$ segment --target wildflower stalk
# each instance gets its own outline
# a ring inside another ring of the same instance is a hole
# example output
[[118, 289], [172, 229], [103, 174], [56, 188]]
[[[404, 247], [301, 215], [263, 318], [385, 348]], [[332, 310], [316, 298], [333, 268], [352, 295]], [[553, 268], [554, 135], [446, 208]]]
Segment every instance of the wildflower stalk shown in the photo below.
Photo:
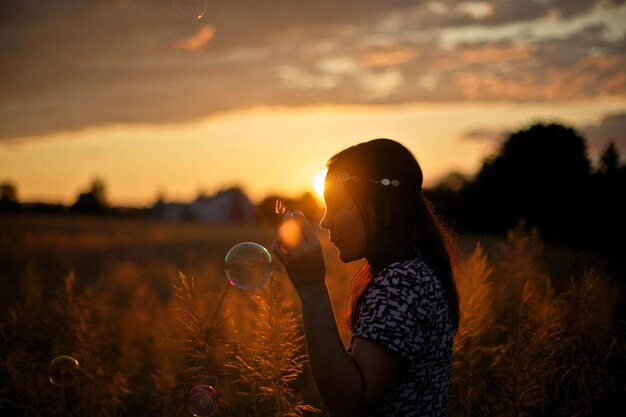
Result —
[[[184, 368], [179, 377], [178, 391], [179, 395], [178, 400], [180, 404], [184, 403], [184, 395], [194, 386], [205, 384], [213, 386], [219, 391], [219, 378], [221, 365], [217, 357], [216, 346], [222, 342], [222, 333], [225, 321], [220, 314], [229, 286], [225, 286], [218, 296], [216, 306], [208, 321], [203, 320], [197, 306], [199, 302], [194, 277], [188, 278], [180, 271], [179, 278], [180, 285], [174, 285], [175, 295], [181, 302], [181, 307], [176, 309], [179, 323], [183, 325], [184, 335], [179, 341], [179, 352], [183, 354]], [[220, 401], [222, 406], [226, 405], [222, 397]]]
[[320, 412], [316, 408], [299, 400], [290, 385], [302, 373], [306, 358], [304, 352], [304, 337], [295, 313], [285, 311], [275, 280], [271, 280], [270, 300], [266, 300], [259, 296], [255, 297], [259, 306], [259, 317], [256, 328], [252, 332], [248, 344], [244, 346], [241, 338], [235, 329], [235, 339], [232, 346], [233, 360], [225, 365], [236, 370], [239, 377], [237, 381], [247, 389], [238, 394], [250, 397], [253, 416], [290, 417], [302, 416], [307, 412]]

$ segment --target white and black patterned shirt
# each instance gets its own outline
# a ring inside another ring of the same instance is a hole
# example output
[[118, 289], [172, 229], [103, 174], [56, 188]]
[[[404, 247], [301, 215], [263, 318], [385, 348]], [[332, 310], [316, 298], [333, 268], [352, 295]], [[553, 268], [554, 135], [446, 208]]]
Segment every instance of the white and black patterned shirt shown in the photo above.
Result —
[[406, 363], [395, 380], [377, 405], [372, 415], [379, 417], [433, 417], [446, 415], [449, 385], [452, 365], [453, 331], [450, 314], [444, 291], [439, 280], [428, 266], [418, 258], [390, 264], [374, 277], [364, 296], [348, 350], [350, 351], [355, 337], [361, 337], [378, 342], [400, 355]]

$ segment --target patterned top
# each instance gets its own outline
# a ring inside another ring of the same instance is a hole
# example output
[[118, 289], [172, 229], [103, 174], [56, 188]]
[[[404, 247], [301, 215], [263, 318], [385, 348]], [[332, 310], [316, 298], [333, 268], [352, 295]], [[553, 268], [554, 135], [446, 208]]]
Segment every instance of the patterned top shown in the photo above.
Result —
[[358, 336], [378, 342], [400, 355], [405, 361], [406, 365], [377, 405], [372, 415], [378, 417], [427, 417], [446, 416], [449, 385], [452, 365], [453, 329], [444, 291], [439, 280], [428, 266], [421, 259], [415, 259], [392, 263], [374, 277], [364, 296], [348, 351], [351, 351], [354, 338]]

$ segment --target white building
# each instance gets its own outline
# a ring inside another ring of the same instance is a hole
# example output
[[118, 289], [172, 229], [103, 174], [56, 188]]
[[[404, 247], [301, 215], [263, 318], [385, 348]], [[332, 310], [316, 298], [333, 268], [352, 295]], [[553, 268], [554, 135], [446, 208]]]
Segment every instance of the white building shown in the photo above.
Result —
[[240, 188], [230, 188], [225, 190], [221, 190], [216, 194], [212, 196], [200, 196], [194, 201], [190, 203], [171, 202], [167, 202], [160, 200], [153, 206], [151, 210], [154, 215], [173, 222], [188, 220], [194, 220], [206, 223], [249, 223], [255, 221], [256, 211], [256, 207], [243, 192]]

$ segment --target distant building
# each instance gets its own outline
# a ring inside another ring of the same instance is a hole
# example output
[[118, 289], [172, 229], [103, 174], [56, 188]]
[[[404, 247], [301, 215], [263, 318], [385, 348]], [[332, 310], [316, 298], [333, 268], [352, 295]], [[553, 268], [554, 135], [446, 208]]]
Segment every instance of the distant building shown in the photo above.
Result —
[[166, 202], [162, 200], [157, 201], [150, 211], [154, 216], [162, 218], [168, 221], [177, 222], [188, 220], [199, 221], [205, 223], [250, 223], [255, 221], [256, 215], [256, 207], [240, 188], [230, 188], [223, 190], [212, 196], [200, 196], [194, 201], [190, 203], [172, 202]]
[[160, 198], [153, 206], [150, 211], [153, 216], [158, 217], [164, 219], [168, 221], [175, 222], [183, 221], [186, 216], [186, 211], [187, 203], [182, 203], [166, 202]]

